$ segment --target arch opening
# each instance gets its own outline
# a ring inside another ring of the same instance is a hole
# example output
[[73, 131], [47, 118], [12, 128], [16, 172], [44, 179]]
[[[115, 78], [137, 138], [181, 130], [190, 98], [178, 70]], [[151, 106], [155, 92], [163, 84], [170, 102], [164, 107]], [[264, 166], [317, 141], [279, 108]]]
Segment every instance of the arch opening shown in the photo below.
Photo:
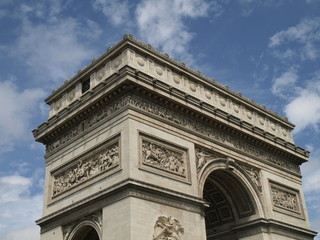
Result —
[[257, 215], [256, 205], [253, 198], [243, 182], [228, 170], [216, 170], [210, 173], [204, 184], [203, 195], [204, 200], [207, 201], [208, 205], [205, 209], [205, 214], [206, 234], [208, 240], [232, 240], [237, 239], [237, 231], [240, 229], [239, 226], [256, 218], [258, 214]]
[[71, 239], [72, 240], [100, 240], [99, 234], [98, 233], [95, 228], [89, 225], [84, 225], [86, 226], [82, 226], [80, 229], [79, 228]]

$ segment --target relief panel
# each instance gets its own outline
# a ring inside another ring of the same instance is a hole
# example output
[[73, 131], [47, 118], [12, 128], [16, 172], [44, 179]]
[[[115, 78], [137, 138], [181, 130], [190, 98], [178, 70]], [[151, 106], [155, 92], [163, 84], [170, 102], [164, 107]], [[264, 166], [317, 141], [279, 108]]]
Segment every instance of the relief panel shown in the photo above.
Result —
[[155, 224], [154, 229], [153, 240], [181, 240], [184, 233], [184, 229], [181, 224], [178, 220], [170, 216], [169, 217], [161, 216], [159, 216]]
[[[177, 124], [181, 127], [183, 127], [202, 135], [209, 137], [216, 141], [229, 146], [246, 153], [252, 156], [257, 157], [272, 164], [277, 167], [288, 170], [295, 173], [300, 174], [300, 169], [298, 164], [289, 160], [280, 157], [275, 154], [249, 142], [233, 136], [220, 129], [209, 126], [180, 114], [158, 105], [136, 96], [126, 96], [111, 103], [88, 118], [77, 124], [72, 129], [68, 130], [61, 136], [46, 146], [46, 153], [49, 154], [57, 150], [64, 145], [71, 142], [85, 132], [95, 127], [95, 126], [108, 119], [117, 111], [128, 106], [138, 109], [170, 122], [172, 124]], [[199, 172], [202, 166], [201, 162], [204, 158], [199, 157], [200, 164], [197, 167]]]
[[270, 182], [270, 188], [272, 200], [273, 210], [279, 212], [283, 213], [297, 217], [304, 218], [303, 210], [302, 209], [300, 195], [298, 190], [290, 188], [274, 182]]
[[187, 150], [178, 146], [163, 141], [152, 137], [141, 134], [140, 137], [140, 168], [149, 171], [172, 178], [182, 181], [190, 183], [189, 167], [189, 163], [188, 154]]
[[52, 198], [54, 198], [67, 191], [95, 177], [105, 173], [110, 174], [116, 171], [120, 168], [120, 144], [119, 137], [104, 144], [96, 150], [91, 152], [89, 156], [84, 156], [72, 161], [61, 169], [55, 170], [51, 173], [52, 177], [52, 190], [51, 194]]

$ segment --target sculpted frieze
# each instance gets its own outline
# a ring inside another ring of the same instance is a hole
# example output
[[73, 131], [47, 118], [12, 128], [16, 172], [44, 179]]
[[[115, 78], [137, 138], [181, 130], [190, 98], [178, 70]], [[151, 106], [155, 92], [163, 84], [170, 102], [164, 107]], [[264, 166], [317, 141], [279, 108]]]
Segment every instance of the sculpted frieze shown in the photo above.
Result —
[[290, 161], [282, 157], [277, 156], [277, 155], [267, 151], [262, 148], [238, 138], [218, 127], [215, 127], [195, 120], [181, 113], [175, 112], [168, 108], [160, 106], [143, 98], [133, 95], [128, 95], [115, 101], [97, 112], [87, 119], [81, 122], [68, 131], [62, 136], [47, 146], [47, 153], [48, 153], [69, 142], [83, 132], [92, 129], [96, 124], [109, 118], [111, 114], [125, 107], [130, 107], [137, 108], [147, 113], [165, 120], [184, 128], [200, 134], [218, 142], [226, 145], [245, 153], [271, 163], [284, 169], [300, 174], [299, 164]]
[[79, 160], [70, 167], [59, 174], [53, 175], [52, 196], [54, 197], [83, 182], [94, 177], [99, 174], [107, 171], [119, 165], [120, 163], [119, 142], [115, 142], [92, 156], [88, 158], [83, 160]]
[[179, 113], [173, 111], [167, 108], [162, 107], [135, 96], [130, 99], [130, 105], [138, 108], [176, 124], [194, 131], [217, 141], [225, 144], [249, 154], [264, 160], [291, 171], [298, 173], [300, 173], [300, 169], [298, 164], [288, 161], [251, 144], [241, 140], [222, 130], [194, 120]]
[[170, 144], [155, 140], [155, 139], [143, 136], [141, 136], [141, 153], [142, 167], [150, 167], [146, 169], [154, 168], [157, 169], [180, 176], [186, 179], [187, 175], [186, 151]]
[[93, 114], [93, 115], [77, 124], [72, 128], [68, 130], [61, 136], [52, 143], [47, 145], [46, 148], [46, 153], [49, 153], [61, 146], [66, 144], [73, 140], [76, 137], [85, 131], [92, 129], [95, 126], [100, 122], [107, 118], [112, 114], [118, 110], [122, 108], [128, 104], [128, 99], [119, 99], [106, 107]]
[[170, 216], [169, 217], [161, 216], [159, 216], [155, 224], [154, 229], [153, 240], [181, 240], [184, 233], [184, 229], [181, 224], [178, 220]]

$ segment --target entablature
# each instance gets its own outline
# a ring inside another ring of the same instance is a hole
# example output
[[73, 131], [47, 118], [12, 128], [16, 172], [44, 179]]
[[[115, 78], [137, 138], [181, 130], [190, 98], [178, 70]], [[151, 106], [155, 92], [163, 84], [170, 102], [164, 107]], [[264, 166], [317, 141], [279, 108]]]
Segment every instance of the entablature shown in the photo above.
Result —
[[[293, 126], [281, 118], [253, 104], [249, 104], [241, 97], [237, 97], [229, 90], [222, 91], [208, 81], [190, 73], [187, 78], [186, 70], [179, 69], [170, 62], [165, 65], [160, 65], [155, 58], [147, 57], [143, 60], [141, 50], [156, 54], [148, 48], [142, 49], [140, 45], [134, 47], [135, 41], [126, 38], [110, 51], [113, 58], [107, 63], [89, 67], [86, 71], [91, 73], [92, 84], [87, 92], [74, 94], [74, 99], [69, 103], [68, 94], [73, 91], [79, 91], [83, 88], [80, 86], [83, 75], [76, 76], [72, 81], [78, 85], [67, 83], [46, 100], [54, 109], [46, 122], [33, 131], [36, 140], [45, 144], [47, 148], [47, 156], [61, 149], [66, 143], [92, 129], [95, 125], [115, 115], [117, 111], [130, 108], [137, 108], [168, 123], [184, 129], [188, 128], [195, 135], [199, 134], [230, 147], [261, 159], [266, 159], [281, 167], [290, 166], [288, 170], [300, 175], [299, 165], [308, 160], [309, 152], [297, 146], [293, 142], [290, 132]], [[60, 109], [54, 108], [60, 100]], [[281, 157], [285, 158], [288, 163], [283, 163]], [[107, 57], [103, 55], [101, 61], [102, 63]], [[118, 49], [118, 55], [114, 53]], [[74, 88], [71, 92], [70, 88]]]
[[[135, 110], [170, 125], [181, 129], [199, 137], [203, 137], [240, 153], [246, 154], [250, 157], [290, 172], [300, 177], [300, 172], [299, 165], [307, 160], [308, 152], [291, 144], [284, 145], [280, 142], [268, 140], [257, 132], [252, 135], [252, 129], [238, 128], [237, 130], [235, 123], [225, 121], [221, 122], [214, 112], [207, 112], [202, 109], [199, 104], [192, 107], [194, 101], [189, 101], [187, 106], [150, 91], [134, 83], [127, 82], [108, 95], [102, 98], [88, 109], [72, 119], [69, 119], [64, 125], [57, 125], [49, 134], [45, 134], [42, 138], [38, 139], [47, 145], [47, 157], [62, 149], [69, 143], [82, 136], [104, 122], [109, 121], [112, 116], [128, 109]], [[74, 109], [79, 109], [75, 104]]]
[[214, 107], [220, 114], [227, 114], [230, 120], [237, 119], [242, 122], [242, 124], [251, 126], [263, 132], [267, 135], [271, 135], [286, 142], [293, 143], [293, 139], [291, 133], [294, 127], [287, 119], [244, 97], [239, 93], [233, 91], [212, 79], [205, 77], [199, 72], [186, 67], [184, 63], [178, 62], [172, 59], [166, 54], [161, 53], [154, 49], [150, 45], [137, 41], [130, 35], [125, 35], [124, 39], [113, 47], [109, 48], [107, 52], [97, 59], [93, 60], [89, 66], [82, 70], [74, 77], [66, 82], [50, 96], [45, 100], [50, 106], [49, 119], [56, 116], [75, 102], [80, 100], [84, 94], [82, 84], [88, 80], [90, 81], [90, 86], [88, 90], [91, 93], [94, 89], [100, 85], [105, 85], [111, 76], [118, 73], [125, 66], [129, 66], [136, 70], [153, 78], [155, 83], [163, 83], [169, 86], [172, 91], [180, 91], [186, 96], [192, 96], [204, 105]]

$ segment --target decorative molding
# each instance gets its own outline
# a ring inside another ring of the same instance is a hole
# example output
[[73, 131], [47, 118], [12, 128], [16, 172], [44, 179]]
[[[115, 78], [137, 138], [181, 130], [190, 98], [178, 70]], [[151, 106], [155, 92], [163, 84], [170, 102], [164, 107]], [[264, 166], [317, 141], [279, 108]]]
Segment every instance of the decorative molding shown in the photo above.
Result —
[[115, 112], [121, 109], [126, 106], [128, 106], [128, 101], [129, 101], [128, 97], [126, 98], [122, 98], [117, 100], [106, 106], [106, 107], [99, 110], [90, 116], [79, 123], [75, 124], [71, 129], [65, 131], [63, 135], [60, 136], [51, 143], [46, 146], [46, 153], [48, 154], [59, 148], [61, 146], [63, 146], [72, 141], [81, 134], [94, 128], [98, 124], [107, 119]]
[[127, 107], [133, 107], [171, 123], [192, 131], [197, 133], [247, 154], [258, 158], [277, 166], [295, 173], [300, 174], [299, 164], [265, 150], [261, 147], [253, 144], [246, 140], [234, 136], [229, 132], [227, 132], [223, 129], [215, 125], [204, 124], [203, 122], [195, 120], [194, 119], [176, 111], [173, 111], [168, 108], [160, 106], [136, 95], [127, 95], [113, 102], [109, 105], [95, 113], [87, 119], [79, 123], [71, 129], [66, 131], [66, 133], [58, 138], [52, 143], [47, 145], [47, 153], [50, 153], [63, 145], [68, 143], [82, 133], [91, 129], [96, 125], [109, 118], [112, 114], [121, 109]]
[[136, 107], [146, 112], [159, 117], [174, 124], [177, 124], [183, 127], [205, 136], [246, 153], [254, 156], [264, 160], [278, 166], [296, 173], [300, 174], [300, 169], [298, 164], [294, 163], [276, 155], [266, 151], [259, 147], [254, 145], [235, 137], [231, 134], [216, 127], [213, 127], [207, 124], [203, 124], [201, 121], [197, 121], [179, 113], [158, 105], [136, 96], [131, 96], [129, 101], [130, 106]]
[[[196, 155], [196, 159], [197, 173], [199, 173], [204, 166], [209, 162], [220, 159], [224, 159], [226, 163], [226, 168], [232, 168], [234, 163], [234, 160], [222, 154], [216, 152], [210, 149], [207, 149], [202, 147], [196, 146], [195, 151]], [[261, 194], [262, 192], [262, 187], [260, 175], [260, 170], [254, 167], [247, 165], [245, 165], [241, 164], [240, 166], [258, 189]]]
[[100, 211], [97, 212], [91, 215], [89, 215], [85, 217], [73, 222], [63, 226], [62, 228], [63, 234], [63, 239], [65, 240], [69, 240], [69, 237], [73, 231], [78, 225], [82, 223], [89, 222], [99, 227], [100, 231], [102, 227], [102, 212]]
[[190, 181], [189, 176], [188, 155], [187, 150], [177, 146], [143, 134], [140, 134], [140, 151], [141, 159], [140, 168], [173, 178], [189, 182]]
[[274, 182], [270, 182], [270, 188], [272, 200], [272, 203], [274, 211], [276, 211], [290, 215], [294, 216], [295, 217], [299, 216], [303, 218], [304, 216], [302, 212], [301, 202], [300, 198], [299, 191], [280, 184]]
[[[227, 86], [215, 81], [215, 79], [204, 76], [200, 71], [192, 69], [187, 66], [183, 62], [179, 62], [169, 57], [168, 53], [163, 53], [159, 51], [154, 48], [149, 44], [147, 44], [134, 38], [132, 34], [125, 34], [123, 38], [125, 39], [123, 40], [129, 40], [135, 43], [144, 48], [146, 48], [156, 54], [161, 56], [168, 61], [178, 65], [178, 66], [183, 68], [199, 77], [204, 79], [212, 84], [212, 85], [217, 86], [227, 92], [233, 95], [235, 95], [242, 100], [246, 101], [262, 110], [267, 112], [275, 117], [287, 122], [289, 120], [285, 117], [281, 116], [277, 113], [266, 108], [266, 107], [256, 103], [251, 99], [249, 99], [245, 97], [240, 93], [233, 91]], [[108, 50], [115, 49], [118, 45], [117, 43], [115, 46], [107, 48], [110, 49]], [[138, 58], [143, 58], [140, 56], [138, 56]]]
[[57, 196], [74, 187], [94, 177], [103, 173], [111, 170], [120, 165], [120, 159], [119, 140], [112, 143], [105, 147], [101, 150], [93, 155], [83, 160], [82, 159], [75, 162], [70, 166], [66, 169], [61, 172], [52, 174], [52, 197]]
[[[238, 119], [242, 122], [248, 124], [285, 141], [293, 144], [293, 139], [291, 133], [294, 126], [285, 118], [248, 98], [244, 97], [241, 93], [235, 92], [211, 78], [206, 77], [198, 71], [186, 67], [184, 63], [178, 62], [172, 59], [166, 54], [160, 52], [151, 47], [151, 45], [138, 41], [129, 34], [124, 37], [125, 41], [120, 41], [116, 46], [111, 47], [113, 58], [106, 56], [111, 55], [110, 51], [96, 60], [86, 68], [86, 74], [82, 73], [68, 81], [49, 97], [51, 106], [50, 117], [57, 115], [61, 111], [66, 108], [77, 99], [81, 99], [81, 83], [83, 79], [90, 77], [92, 84], [92, 89], [99, 85], [103, 86], [110, 76], [115, 73], [122, 67], [129, 66], [150, 76], [163, 83], [169, 83], [172, 89], [178, 89], [213, 107], [214, 107], [229, 115]], [[128, 39], [131, 43], [126, 50], [119, 52], [117, 47], [127, 43]], [[141, 47], [149, 51], [149, 55], [141, 54]]]
[[154, 227], [153, 240], [179, 240], [183, 239], [181, 237], [184, 233], [184, 229], [181, 224], [178, 220], [170, 216], [168, 217], [163, 216], [159, 216], [156, 222]]

